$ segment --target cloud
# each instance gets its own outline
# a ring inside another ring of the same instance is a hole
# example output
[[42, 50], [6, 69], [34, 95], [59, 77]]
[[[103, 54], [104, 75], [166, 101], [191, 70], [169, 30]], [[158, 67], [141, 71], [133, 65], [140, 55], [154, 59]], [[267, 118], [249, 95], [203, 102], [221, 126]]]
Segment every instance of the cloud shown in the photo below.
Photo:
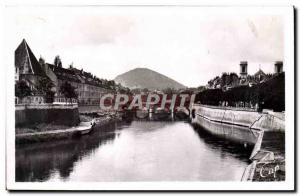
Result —
[[129, 32], [132, 25], [133, 25], [129, 18], [118, 16], [101, 16], [93, 15], [95, 16], [87, 15], [83, 15], [70, 19], [71, 23], [67, 31], [71, 34], [65, 34], [64, 39], [65, 44], [76, 45], [97, 45], [102, 44], [111, 43], [115, 42], [118, 37], [123, 35]]
[[249, 63], [249, 72], [254, 73], [258, 68], [260, 63], [262, 69], [267, 72], [272, 72], [274, 60], [283, 60], [284, 30], [282, 15], [259, 15], [254, 12], [250, 15], [240, 15], [213, 13], [208, 14], [195, 9], [148, 8], [143, 10], [136, 8], [97, 8], [85, 8], [33, 9], [25, 13], [12, 9], [9, 13], [7, 31], [10, 35], [9, 40], [12, 52], [24, 37], [38, 58], [40, 53], [48, 62], [52, 62], [55, 55], [59, 54], [65, 67], [73, 61], [76, 67], [85, 69], [103, 78], [111, 79], [120, 74], [136, 67], [145, 67], [155, 70], [172, 78], [187, 86], [197, 86], [206, 84], [208, 80], [224, 72], [239, 72], [239, 62], [246, 59]]
[[206, 38], [205, 43], [213, 58], [220, 59], [225, 62], [229, 61], [233, 62], [234, 61], [246, 60], [251, 61], [262, 61], [260, 62], [272, 61], [283, 58], [283, 33], [282, 31], [283, 27], [280, 18], [269, 16], [256, 16], [258, 17], [230, 18], [215, 19], [204, 24], [205, 28], [202, 32], [201, 36]]

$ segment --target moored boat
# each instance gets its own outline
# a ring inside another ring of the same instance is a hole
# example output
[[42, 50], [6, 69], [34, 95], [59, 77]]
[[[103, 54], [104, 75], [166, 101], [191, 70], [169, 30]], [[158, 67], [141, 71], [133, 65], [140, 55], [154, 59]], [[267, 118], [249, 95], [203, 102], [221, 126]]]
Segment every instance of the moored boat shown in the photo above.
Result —
[[77, 129], [80, 133], [82, 135], [84, 135], [90, 133], [95, 125], [95, 121], [93, 120], [89, 122], [81, 122], [80, 125]]

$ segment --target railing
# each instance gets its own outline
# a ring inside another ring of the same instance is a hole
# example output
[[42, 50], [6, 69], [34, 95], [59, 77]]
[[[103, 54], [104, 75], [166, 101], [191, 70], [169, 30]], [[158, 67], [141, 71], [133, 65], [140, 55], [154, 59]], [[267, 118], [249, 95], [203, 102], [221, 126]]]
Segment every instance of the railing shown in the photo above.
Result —
[[[28, 105], [32, 105], [47, 104], [46, 102], [45, 104], [45, 100], [43, 96], [28, 96], [21, 99], [17, 97], [15, 97], [15, 104], [18, 105], [24, 105], [24, 104]], [[71, 98], [72, 99], [61, 97], [55, 97], [53, 103], [54, 104], [73, 104], [78, 103], [77, 99]]]
[[71, 98], [72, 99], [61, 97], [56, 97], [55, 96], [54, 101], [55, 104], [60, 103], [66, 104], [69, 103], [78, 103], [77, 99]]
[[71, 103], [65, 104], [59, 103], [61, 104], [49, 103], [43, 103], [41, 104], [16, 104], [15, 106], [15, 110], [19, 110], [32, 109], [74, 109], [78, 108], [78, 104], [76, 103]]

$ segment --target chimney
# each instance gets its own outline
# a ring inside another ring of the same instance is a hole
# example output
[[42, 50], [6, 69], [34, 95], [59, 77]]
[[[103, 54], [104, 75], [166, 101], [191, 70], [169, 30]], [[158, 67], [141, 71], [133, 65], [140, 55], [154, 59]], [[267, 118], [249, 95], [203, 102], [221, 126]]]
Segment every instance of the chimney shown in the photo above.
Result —
[[241, 61], [240, 64], [240, 75], [242, 78], [246, 78], [248, 74], [247, 73], [247, 65], [248, 65], [247, 61]]
[[279, 73], [283, 72], [283, 62], [281, 61], [276, 61], [274, 65], [274, 70], [275, 68], [274, 72], [275, 74], [279, 74]]

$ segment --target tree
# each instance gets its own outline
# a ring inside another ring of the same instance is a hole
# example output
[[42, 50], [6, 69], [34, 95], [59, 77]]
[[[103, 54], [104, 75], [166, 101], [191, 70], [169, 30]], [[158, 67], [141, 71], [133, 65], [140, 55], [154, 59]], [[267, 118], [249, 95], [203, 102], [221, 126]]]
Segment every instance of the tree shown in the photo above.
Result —
[[37, 90], [44, 95], [45, 99], [45, 102], [48, 103], [52, 103], [54, 100], [54, 96], [55, 92], [52, 91], [52, 89], [54, 86], [54, 84], [47, 78], [43, 78], [39, 80], [39, 84], [38, 85]]
[[206, 89], [205, 86], [199, 86], [198, 88], [197, 86], [197, 91], [200, 92], [204, 91]]
[[15, 85], [15, 96], [21, 99], [21, 101], [24, 97], [29, 96], [33, 93], [32, 92], [30, 88], [26, 83], [25, 81], [21, 80], [22, 81], [18, 81]]
[[140, 94], [141, 92], [142, 91], [138, 88], [134, 88], [136, 89], [133, 89], [130, 91], [134, 94]]
[[147, 88], [143, 88], [141, 91], [144, 93], [148, 93], [149, 91], [149, 89]]
[[59, 55], [57, 55], [54, 60], [54, 65], [58, 67], [62, 67], [62, 63], [60, 58]]
[[75, 89], [70, 83], [66, 81], [66, 82], [63, 83], [60, 88], [60, 93], [64, 95], [64, 97], [71, 100], [72, 98], [76, 98], [77, 100], [78, 95], [76, 94]]
[[113, 88], [115, 85], [115, 81], [113, 80], [109, 80], [108, 82], [108, 86]]
[[173, 88], [167, 87], [169, 88], [166, 88], [162, 90], [164, 93], [169, 95], [172, 94], [176, 93], [176, 90]]

